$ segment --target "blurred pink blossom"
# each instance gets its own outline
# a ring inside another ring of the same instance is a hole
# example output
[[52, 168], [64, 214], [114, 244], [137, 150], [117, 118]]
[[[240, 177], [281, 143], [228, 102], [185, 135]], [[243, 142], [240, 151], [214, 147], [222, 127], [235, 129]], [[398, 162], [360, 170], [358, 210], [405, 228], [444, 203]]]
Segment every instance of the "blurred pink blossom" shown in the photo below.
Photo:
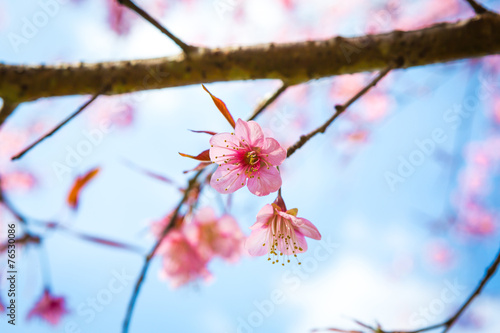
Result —
[[11, 172], [7, 172], [2, 175], [2, 179], [1, 186], [2, 190], [9, 191], [17, 190], [18, 191], [27, 191], [33, 188], [36, 184], [36, 179], [31, 173], [23, 171], [13, 171]]
[[476, 203], [472, 202], [468, 202], [464, 206], [459, 219], [460, 224], [459, 225], [460, 229], [466, 233], [477, 236], [486, 236], [491, 234], [495, 232], [497, 228], [496, 222], [496, 218], [495, 214], [489, 211], [485, 208]]
[[199, 210], [195, 215], [190, 223], [186, 226], [188, 237], [193, 245], [195, 246], [202, 257], [206, 260], [208, 260], [215, 256], [219, 256], [231, 262], [235, 262], [240, 258], [244, 239], [245, 238], [235, 219], [229, 215], [225, 215], [218, 219], [212, 208], [207, 207]]
[[500, 98], [497, 97], [494, 101], [493, 104], [493, 108], [492, 112], [493, 120], [498, 124], [500, 124]]
[[390, 107], [392, 102], [389, 96], [379, 92], [374, 93], [370, 93], [366, 94], [362, 100], [361, 117], [366, 121], [370, 122], [374, 122], [379, 121], [386, 117], [389, 112]]
[[22, 150], [28, 141], [29, 137], [28, 132], [24, 130], [20, 129], [12, 130], [8, 130], [3, 127], [0, 131], [0, 170], [2, 170], [2, 166], [9, 165], [11, 161], [11, 157], [18, 153]]
[[103, 96], [91, 106], [91, 112], [89, 112], [89, 118], [92, 126], [99, 127], [102, 123], [106, 123], [120, 127], [126, 127], [131, 125], [135, 117], [135, 109], [130, 103], [125, 103], [114, 97], [107, 97]]
[[176, 288], [199, 279], [207, 280], [211, 278], [211, 274], [206, 267], [208, 261], [200, 255], [197, 249], [193, 246], [182, 232], [178, 229], [172, 229], [167, 235], [158, 249], [158, 253], [162, 255], [163, 259], [163, 266], [160, 275], [169, 280], [172, 287]]
[[129, 33], [131, 26], [131, 21], [133, 17], [130, 10], [126, 7], [120, 4], [119, 4], [117, 0], [107, 0], [108, 8], [108, 22], [110, 27], [113, 31], [119, 35], [125, 35]]
[[62, 316], [70, 312], [66, 308], [65, 303], [65, 299], [62, 297], [56, 297], [50, 294], [49, 290], [45, 290], [41, 298], [30, 311], [27, 317], [28, 321], [34, 317], [39, 317], [42, 319], [55, 326], [60, 322]]
[[369, 135], [369, 131], [362, 129], [356, 129], [345, 134], [344, 139], [352, 143], [364, 143], [368, 142]]
[[426, 249], [427, 258], [429, 259], [430, 263], [436, 266], [441, 269], [448, 269], [452, 266], [454, 258], [453, 252], [448, 244], [443, 240], [433, 240], [427, 244]]
[[474, 195], [485, 194], [489, 191], [488, 182], [488, 174], [484, 168], [470, 167], [470, 166], [459, 173], [459, 185], [462, 191], [469, 195]]
[[234, 133], [220, 133], [213, 136], [210, 140], [210, 159], [215, 163], [220, 164], [212, 176], [210, 185], [220, 193], [231, 193], [243, 187], [248, 180], [248, 189], [254, 194], [260, 196], [264, 196], [276, 191], [281, 187], [282, 182], [280, 174], [276, 167], [280, 165], [286, 158], [286, 151], [275, 139], [266, 137], [264, 135], [260, 125], [253, 121], [248, 122], [238, 119], [236, 124]]
[[364, 87], [365, 83], [365, 74], [351, 74], [349, 75], [345, 75], [339, 76], [335, 78], [331, 87], [329, 95], [330, 98], [334, 103], [339, 104], [350, 98], [356, 94], [360, 90]]

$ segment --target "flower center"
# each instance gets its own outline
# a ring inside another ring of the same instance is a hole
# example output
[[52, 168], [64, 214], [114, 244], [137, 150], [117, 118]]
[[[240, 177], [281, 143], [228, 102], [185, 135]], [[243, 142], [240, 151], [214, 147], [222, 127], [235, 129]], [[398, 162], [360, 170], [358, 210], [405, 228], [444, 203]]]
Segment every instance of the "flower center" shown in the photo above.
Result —
[[245, 163], [252, 166], [258, 163], [259, 163], [260, 159], [256, 151], [252, 150], [253, 151], [250, 151], [245, 154]]
[[[290, 262], [289, 256], [292, 255], [297, 258], [297, 253], [303, 250], [298, 244], [295, 231], [287, 220], [279, 216], [275, 216], [272, 220], [269, 232], [268, 241], [270, 243], [268, 260], [271, 261], [272, 256], [272, 264], [278, 263], [281, 256], [282, 258], [282, 266], [285, 266], [285, 259], [289, 264]], [[298, 265], [302, 264], [299, 260]]]

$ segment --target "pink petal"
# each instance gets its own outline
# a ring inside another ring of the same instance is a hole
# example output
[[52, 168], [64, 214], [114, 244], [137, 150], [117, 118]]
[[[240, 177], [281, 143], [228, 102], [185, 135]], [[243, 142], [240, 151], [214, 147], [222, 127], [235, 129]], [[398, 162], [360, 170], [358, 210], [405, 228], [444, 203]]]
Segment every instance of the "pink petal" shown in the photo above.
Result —
[[[307, 244], [305, 238], [300, 232], [296, 232], [295, 234], [296, 244], [292, 244], [288, 245], [283, 241], [278, 241], [278, 250], [285, 255], [290, 255], [294, 254], [293, 250], [296, 254], [305, 252], [307, 249]], [[298, 247], [296, 248], [298, 249], [294, 249], [294, 246]], [[303, 248], [300, 251], [299, 248]]]
[[235, 136], [228, 133], [221, 133], [215, 135], [210, 139], [210, 143], [211, 147], [209, 152], [211, 161], [215, 162], [219, 164], [224, 164], [224, 162], [237, 156], [237, 152], [236, 148], [239, 148], [239, 140]]
[[201, 223], [207, 223], [216, 221], [217, 219], [216, 215], [214, 211], [211, 207], [205, 207], [203, 208], [198, 210], [194, 218], [195, 221]]
[[277, 166], [281, 165], [286, 158], [286, 151], [278, 142], [278, 141], [272, 138], [266, 138], [264, 142], [264, 146], [262, 148], [261, 155], [264, 160], [273, 166]]
[[262, 227], [266, 225], [273, 216], [274, 214], [274, 209], [272, 205], [268, 204], [266, 204], [259, 212], [257, 215], [257, 220], [249, 229], [254, 230]]
[[235, 135], [242, 141], [247, 143], [253, 147], [262, 147], [264, 143], [264, 135], [262, 130], [259, 124], [253, 121], [246, 122], [238, 118], [235, 129]]
[[317, 228], [308, 220], [303, 218], [297, 218], [298, 221], [296, 223], [297, 226], [299, 231], [305, 236], [313, 239], [320, 240], [321, 240], [321, 235]]
[[248, 180], [248, 187], [250, 192], [258, 196], [264, 196], [276, 191], [281, 187], [282, 182], [281, 177], [277, 169], [273, 166], [269, 167], [263, 166], [259, 170], [254, 176]]
[[[297, 252], [295, 253], [302, 253], [307, 251], [308, 247], [305, 237], [299, 232], [296, 233], [297, 245], [298, 249], [294, 250]], [[301, 248], [302, 248], [302, 250], [298, 250]]]
[[211, 178], [210, 185], [216, 190], [221, 193], [232, 193], [244, 186], [246, 181], [246, 176], [244, 171], [241, 167], [230, 164], [223, 164], [225, 165], [220, 165], [214, 173]]
[[259, 228], [261, 229], [256, 229], [251, 232], [250, 236], [246, 239], [245, 243], [245, 247], [251, 256], [261, 256], [269, 252], [269, 248], [268, 229], [264, 228]]
[[225, 215], [220, 218], [219, 223], [219, 229], [221, 233], [226, 233], [235, 236], [243, 235], [239, 226], [237, 222], [232, 216], [228, 215]]

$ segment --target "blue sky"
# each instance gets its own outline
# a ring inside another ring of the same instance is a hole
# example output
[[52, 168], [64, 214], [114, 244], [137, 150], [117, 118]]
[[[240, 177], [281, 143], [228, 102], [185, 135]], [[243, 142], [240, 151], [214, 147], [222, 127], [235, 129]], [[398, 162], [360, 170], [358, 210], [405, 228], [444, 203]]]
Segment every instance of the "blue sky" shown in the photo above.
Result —
[[[446, 111], [475, 93], [479, 72], [470, 76], [467, 60], [394, 72], [388, 78], [395, 102], [388, 117], [372, 128], [369, 143], [347, 151], [340, 148], [338, 134], [344, 123], [337, 122], [324, 134], [313, 139], [283, 165], [283, 194], [288, 207], [298, 207], [299, 215], [314, 222], [324, 237], [321, 242], [309, 241], [309, 251], [301, 257], [304, 266], [274, 267], [264, 258], [245, 257], [235, 265], [215, 260], [208, 266], [216, 279], [173, 290], [159, 278], [160, 259], [153, 262], [137, 303], [130, 332], [182, 331], [187, 332], [303, 332], [322, 327], [352, 327], [352, 318], [372, 323], [379, 322], [387, 329], [409, 329], [441, 321], [464, 301], [498, 251], [498, 234], [477, 238], [464, 238], [450, 230], [435, 231], [430, 222], [444, 219], [450, 208], [450, 177], [456, 183], [456, 171], [438, 158], [438, 150], [460, 156], [467, 141], [484, 139], [489, 125], [484, 111], [489, 100], [479, 105], [468, 122], [454, 130], [443, 118]], [[181, 171], [194, 167], [193, 161], [181, 158], [176, 152], [194, 153], [207, 148], [207, 137], [186, 129], [225, 131], [229, 128], [199, 85], [115, 97], [115, 103], [132, 102], [136, 109], [134, 124], [125, 128], [114, 127], [81, 163], [60, 179], [54, 171], [54, 163], [66, 160], [68, 147], [74, 149], [96, 125], [91, 121], [98, 108], [91, 108], [19, 161], [15, 167], [32, 171], [39, 181], [35, 189], [27, 193], [12, 193], [10, 198], [21, 211], [40, 220], [56, 220], [83, 232], [135, 244], [147, 251], [154, 242], [147, 229], [149, 223], [165, 215], [178, 202], [179, 194], [175, 188], [151, 179], [125, 166], [125, 159], [185, 184], [186, 177]], [[71, 332], [72, 325], [83, 332], [120, 332], [128, 300], [143, 260], [140, 255], [99, 246], [56, 231], [47, 233], [43, 246], [48, 256], [53, 293], [65, 296], [71, 312], [56, 329], [38, 321], [26, 322], [24, 318], [41, 293], [40, 257], [35, 248], [26, 248], [19, 257], [19, 322], [14, 329], [1, 319], [1, 332]], [[116, 37], [107, 26], [103, 1], [89, 0], [77, 5], [70, 2], [61, 5], [55, 16], [15, 53], [6, 35], [22, 30], [23, 17], [31, 17], [42, 9], [37, 1], [0, 1], [2, 11], [0, 61], [7, 63], [53, 63], [59, 61], [96, 61], [163, 56], [178, 53], [177, 47], [148, 24], [137, 19], [128, 38]], [[279, 36], [278, 30], [290, 23], [277, 5], [257, 1], [240, 5], [249, 17], [245, 25], [219, 18], [210, 1], [193, 5], [189, 10], [174, 4], [162, 20], [184, 40], [205, 40], [208, 46], [226, 45], [228, 39], [237, 44], [263, 43]], [[286, 143], [321, 124], [332, 113], [332, 101], [327, 97], [333, 78], [311, 82], [306, 104], [296, 104], [292, 96], [300, 91], [292, 87], [275, 106], [260, 118], [261, 125]], [[16, 129], [38, 121], [48, 130], [73, 111], [86, 99], [74, 96], [23, 103], [4, 128]], [[260, 98], [278, 86], [275, 81], [212, 83], [208, 89], [225, 101], [235, 118], [247, 118]], [[500, 278], [494, 278], [454, 331], [496, 333], [500, 330]], [[416, 148], [415, 140], [430, 138], [434, 129], [442, 129], [447, 139], [393, 192], [383, 175], [398, 168], [399, 156], [408, 157]], [[275, 197], [257, 198], [244, 189], [234, 195], [232, 212], [246, 234], [260, 208]], [[74, 177], [98, 165], [103, 171], [84, 192], [76, 215], [63, 204]], [[325, 2], [317, 0], [294, 13], [301, 27], [311, 27]], [[429, 247], [442, 243], [452, 252], [453, 264], [446, 270], [432, 262]], [[217, 194], [209, 188], [203, 202], [218, 208]], [[427, 94], [406, 93], [407, 86], [431, 87]], [[307, 124], [298, 129], [288, 126], [307, 112]], [[343, 34], [354, 34], [354, 23], [338, 23]], [[100, 298], [107, 301], [90, 311], [89, 301]], [[285, 126], [273, 127], [279, 114]], [[473, 325], [476, 319], [484, 324], [480, 329]], [[120, 279], [121, 289], [110, 292]], [[487, 5], [498, 7], [499, 1], [488, 1]], [[7, 300], [2, 286], [2, 300]]]

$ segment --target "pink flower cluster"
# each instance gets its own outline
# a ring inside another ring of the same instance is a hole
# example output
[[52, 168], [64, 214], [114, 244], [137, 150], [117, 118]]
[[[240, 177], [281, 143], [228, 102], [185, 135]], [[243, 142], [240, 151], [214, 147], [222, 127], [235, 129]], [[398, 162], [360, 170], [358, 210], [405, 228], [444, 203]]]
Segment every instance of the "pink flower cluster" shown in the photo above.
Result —
[[27, 317], [28, 321], [34, 317], [39, 317], [42, 319], [55, 326], [60, 322], [62, 316], [68, 313], [68, 310], [66, 309], [65, 300], [63, 297], [56, 297], [52, 295], [49, 290], [45, 290], [42, 296], [29, 313]]
[[[228, 215], [218, 218], [212, 208], [203, 208], [193, 215], [188, 217], [182, 216], [177, 219], [175, 227], [167, 234], [160, 245], [158, 252], [163, 258], [162, 277], [170, 280], [171, 286], [175, 288], [200, 279], [208, 280], [212, 277], [206, 266], [213, 257], [220, 257], [230, 262], [235, 262], [240, 258], [243, 247], [244, 236], [234, 218]], [[152, 230], [156, 237], [161, 237], [163, 230], [170, 221], [172, 216], [171, 214], [152, 225]]]
[[465, 159], [465, 165], [459, 174], [458, 187], [455, 196], [454, 202], [457, 208], [458, 222], [458, 228], [462, 231], [468, 234], [480, 236], [490, 235], [499, 228], [497, 216], [498, 214], [493, 207], [488, 207], [488, 198], [492, 191], [491, 185], [498, 176], [498, 172], [500, 164], [500, 153], [497, 148], [500, 144], [500, 136], [492, 136], [482, 141], [470, 143], [466, 150]]
[[[224, 102], [210, 93], [203, 85], [204, 90], [210, 95], [215, 105], [233, 128], [234, 132], [216, 133], [209, 131], [194, 131], [212, 135], [210, 142], [210, 149], [202, 152], [196, 156], [180, 153], [181, 156], [189, 157], [202, 162], [193, 170], [200, 170], [213, 163], [217, 163], [217, 170], [211, 175], [210, 184], [214, 189], [223, 194], [232, 193], [247, 185], [250, 192], [258, 196], [265, 196], [273, 192], [279, 191], [276, 201], [271, 205], [264, 206], [257, 216], [257, 222], [251, 227], [252, 232], [245, 245], [250, 255], [259, 256], [268, 253], [270, 261], [273, 255], [273, 264], [279, 262], [279, 257], [283, 256], [283, 265], [290, 255], [294, 256], [307, 250], [306, 238], [321, 239], [320, 233], [310, 221], [297, 217], [297, 209], [287, 210], [281, 196], [281, 188], [282, 182], [279, 167], [287, 157], [287, 152], [275, 138], [266, 137], [260, 125], [254, 121], [244, 121], [240, 119], [235, 121]], [[239, 257], [237, 249], [243, 237], [232, 217], [217, 219], [211, 210], [203, 210], [194, 217], [195, 222], [185, 227], [186, 232], [175, 232], [166, 237], [163, 249], [165, 256], [164, 275], [174, 279], [174, 285], [180, 285], [199, 277], [210, 277], [205, 267], [208, 260], [216, 254], [232, 262]], [[179, 263], [178, 257], [186, 259]], [[181, 255], [173, 251], [182, 251]]]

